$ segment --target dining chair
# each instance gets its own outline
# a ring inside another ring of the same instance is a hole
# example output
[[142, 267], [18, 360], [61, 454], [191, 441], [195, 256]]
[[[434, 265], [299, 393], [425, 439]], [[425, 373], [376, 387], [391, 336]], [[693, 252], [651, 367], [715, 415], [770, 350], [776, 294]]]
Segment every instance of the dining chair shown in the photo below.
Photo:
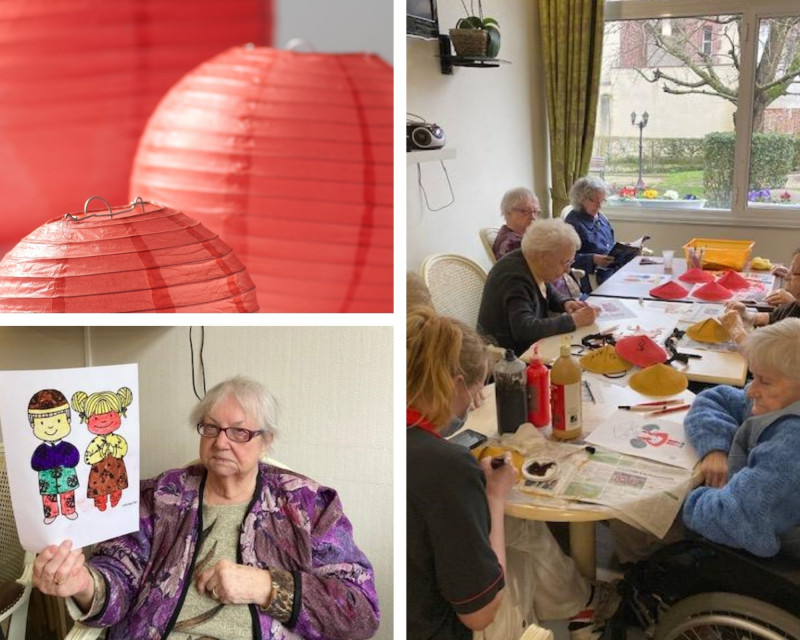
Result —
[[8, 621], [7, 640], [25, 640], [29, 604], [32, 585], [32, 575], [34, 554], [25, 552], [20, 543], [17, 532], [12, 508], [4, 447], [0, 441], [0, 625]]
[[492, 265], [495, 264], [497, 260], [493, 250], [493, 245], [499, 230], [498, 228], [481, 228], [479, 231], [479, 235], [483, 246]]
[[430, 292], [435, 310], [441, 315], [455, 318], [474, 328], [476, 327], [486, 273], [480, 265], [466, 257], [455, 254], [434, 254], [426, 257], [421, 266], [421, 274]]

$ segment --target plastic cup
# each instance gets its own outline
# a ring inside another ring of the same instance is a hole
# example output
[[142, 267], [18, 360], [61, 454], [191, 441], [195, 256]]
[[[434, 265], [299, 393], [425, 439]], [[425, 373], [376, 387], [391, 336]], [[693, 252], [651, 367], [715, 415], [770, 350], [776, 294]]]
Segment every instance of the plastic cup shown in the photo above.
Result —
[[663, 258], [664, 270], [668, 272], [672, 271], [674, 255], [674, 250], [664, 250], [662, 253]]

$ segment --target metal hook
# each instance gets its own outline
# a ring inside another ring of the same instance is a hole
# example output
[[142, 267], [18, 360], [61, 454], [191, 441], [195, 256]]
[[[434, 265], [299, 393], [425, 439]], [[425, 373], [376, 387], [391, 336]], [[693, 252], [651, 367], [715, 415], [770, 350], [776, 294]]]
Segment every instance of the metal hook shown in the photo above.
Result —
[[[117, 215], [135, 210], [137, 206], [141, 206], [141, 210], [142, 214], [146, 213], [145, 205], [150, 203], [144, 200], [139, 196], [129, 204], [127, 208], [114, 211], [109, 202], [100, 196], [92, 196], [85, 201], [83, 216], [79, 217], [69, 213], [65, 214], [64, 219], [67, 219], [78, 222], [95, 217], [108, 217], [113, 219], [114, 215]], [[108, 209], [108, 213], [98, 213], [88, 214], [89, 203], [95, 199], [101, 200], [105, 204]]]
[[299, 38], [292, 38], [285, 44], [285, 49], [289, 51], [294, 51], [301, 47], [305, 47], [312, 52], [316, 52], [316, 50], [312, 44], [306, 40]]

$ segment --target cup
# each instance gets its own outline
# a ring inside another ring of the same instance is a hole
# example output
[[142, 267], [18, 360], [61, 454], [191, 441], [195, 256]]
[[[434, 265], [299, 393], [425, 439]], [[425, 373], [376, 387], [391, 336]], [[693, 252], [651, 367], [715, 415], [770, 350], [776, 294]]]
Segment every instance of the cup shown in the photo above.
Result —
[[673, 266], [674, 250], [664, 250], [662, 253], [663, 258], [664, 270], [666, 272], [671, 272]]

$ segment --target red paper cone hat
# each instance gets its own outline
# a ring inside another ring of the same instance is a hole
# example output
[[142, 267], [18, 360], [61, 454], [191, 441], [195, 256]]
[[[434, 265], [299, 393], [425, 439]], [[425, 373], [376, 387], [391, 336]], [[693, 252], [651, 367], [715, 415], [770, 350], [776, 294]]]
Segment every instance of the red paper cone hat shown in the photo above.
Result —
[[699, 268], [693, 268], [688, 270], [679, 276], [678, 277], [681, 281], [686, 282], [691, 284], [712, 282], [714, 278], [711, 274]]
[[733, 295], [731, 291], [717, 282], [713, 282], [703, 285], [693, 292], [693, 297], [709, 301], [716, 301], [728, 299]]
[[716, 282], [729, 290], [733, 290], [746, 289], [750, 287], [750, 282], [735, 271], [727, 270], [724, 274], [717, 278]]
[[307, 53], [258, 47], [237, 47], [221, 53], [188, 74], [171, 89], [154, 112], [141, 139], [131, 175], [131, 193], [177, 208], [210, 228], [234, 249], [256, 284], [260, 308], [266, 312], [392, 312], [393, 303], [393, 68], [376, 55]]
[[682, 299], [688, 295], [688, 291], [675, 281], [671, 280], [668, 282], [658, 286], [650, 290], [649, 294], [653, 297], [663, 299]]
[[0, 261], [0, 312], [252, 312], [258, 309], [253, 283], [231, 249], [215, 234], [196, 221], [173, 209], [139, 200], [131, 205], [65, 216], [45, 223], [22, 240]]
[[637, 335], [635, 336], [627, 336], [619, 339], [615, 346], [617, 354], [623, 359], [643, 368], [657, 363], [664, 363], [667, 359], [667, 352], [649, 337], [645, 335]]

